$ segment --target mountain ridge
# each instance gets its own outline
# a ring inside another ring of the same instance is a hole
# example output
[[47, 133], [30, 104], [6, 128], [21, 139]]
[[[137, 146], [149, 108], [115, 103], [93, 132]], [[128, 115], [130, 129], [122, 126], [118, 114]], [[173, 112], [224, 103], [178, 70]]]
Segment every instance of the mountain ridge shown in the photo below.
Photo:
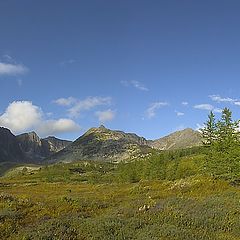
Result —
[[60, 139], [50, 136], [46, 138], [41, 138], [34, 132], [24, 133], [16, 136], [8, 129], [0, 126], [0, 162], [18, 162], [39, 163], [43, 161], [47, 157], [56, 152], [61, 150], [69, 144], [72, 142], [70, 141]]
[[131, 133], [127, 133], [118, 130], [116, 131], [108, 129], [102, 125], [97, 128], [91, 128], [71, 144], [64, 149], [57, 153], [52, 156], [50, 160], [57, 161], [61, 161], [86, 160], [108, 160], [117, 161], [126, 159], [132, 156], [140, 154], [140, 153], [150, 149], [145, 138], [137, 136], [136, 134]]
[[91, 128], [65, 148], [57, 153], [51, 156], [50, 161], [64, 161], [89, 160], [105, 160], [116, 161], [118, 162], [122, 160], [131, 159], [146, 155], [150, 153], [152, 149], [161, 150], [171, 150], [183, 148], [187, 148], [201, 145], [201, 137], [200, 133], [189, 128], [184, 130], [175, 132], [169, 135], [159, 139], [153, 140], [148, 140], [143, 137], [141, 137], [134, 133], [127, 133], [122, 131], [116, 130], [111, 130], [101, 125], [100, 127], [96, 128], [97, 127]]
[[[49, 162], [84, 160], [106, 160], [117, 161], [136, 158], [150, 153], [152, 149], [159, 150], [172, 150], [192, 147], [201, 145], [202, 141], [201, 135], [200, 133], [189, 128], [179, 131], [177, 131], [166, 136], [155, 140], [148, 140], [134, 133], [127, 133], [123, 131], [109, 129], [102, 125], [99, 127], [95, 127], [91, 128], [73, 142], [56, 138], [53, 135], [46, 138], [41, 138], [34, 132], [25, 133], [15, 136], [9, 129], [1, 128], [0, 135], [0, 141], [7, 143], [7, 139], [11, 139], [11, 145], [15, 147], [10, 151], [16, 155], [8, 153], [8, 145], [1, 144], [0, 153], [0, 161], [9, 161], [15, 161], [36, 162], [51, 161]], [[6, 132], [8, 136], [6, 138]]]

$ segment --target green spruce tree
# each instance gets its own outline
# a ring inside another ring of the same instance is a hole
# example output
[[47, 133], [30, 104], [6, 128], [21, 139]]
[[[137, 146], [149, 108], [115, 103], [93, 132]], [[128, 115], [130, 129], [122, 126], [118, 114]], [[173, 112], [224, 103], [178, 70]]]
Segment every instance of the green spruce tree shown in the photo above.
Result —
[[239, 132], [238, 130], [239, 126], [239, 121], [233, 121], [232, 118], [232, 113], [229, 108], [224, 108], [222, 112], [221, 120], [217, 122], [217, 133], [216, 131], [217, 139], [217, 147], [218, 151], [223, 152], [228, 152], [237, 147], [240, 145]]
[[204, 125], [204, 128], [200, 129], [202, 136], [204, 145], [209, 147], [213, 145], [216, 140], [216, 127], [215, 116], [213, 112], [211, 111], [208, 116], [208, 119]]
[[[206, 168], [211, 174], [218, 177], [222, 177], [228, 179], [235, 179], [240, 177], [240, 144], [239, 129], [238, 131], [239, 125], [239, 121], [232, 120], [232, 112], [228, 108], [224, 108], [222, 112], [221, 118], [215, 126], [214, 133], [214, 140], [211, 146], [210, 151], [207, 151]], [[205, 127], [205, 135], [208, 136], [209, 134], [209, 129]], [[208, 120], [208, 126], [212, 120], [212, 113]], [[209, 138], [206, 139], [209, 140]]]

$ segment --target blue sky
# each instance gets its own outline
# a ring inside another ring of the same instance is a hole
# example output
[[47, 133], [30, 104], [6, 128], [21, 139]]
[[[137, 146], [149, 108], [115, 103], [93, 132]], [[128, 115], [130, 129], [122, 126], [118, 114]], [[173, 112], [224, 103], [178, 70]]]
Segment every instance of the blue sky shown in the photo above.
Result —
[[154, 139], [179, 129], [187, 127], [196, 128], [204, 122], [209, 110], [214, 110], [218, 116], [221, 109], [226, 106], [232, 109], [235, 118], [240, 118], [240, 80], [240, 41], [239, 16], [240, 4], [239, 0], [206, 0], [198, 1], [182, 0], [157, 1], [127, 0], [119, 1], [97, 0], [65, 1], [61, 0], [43, 1], [12, 0], [0, 2], [0, 82], [1, 86], [0, 117], [0, 125], [10, 128], [16, 134], [31, 130], [34, 130], [43, 137], [47, 135], [55, 135], [63, 138], [74, 139], [91, 127], [103, 124], [107, 127], [136, 133], [149, 139]]

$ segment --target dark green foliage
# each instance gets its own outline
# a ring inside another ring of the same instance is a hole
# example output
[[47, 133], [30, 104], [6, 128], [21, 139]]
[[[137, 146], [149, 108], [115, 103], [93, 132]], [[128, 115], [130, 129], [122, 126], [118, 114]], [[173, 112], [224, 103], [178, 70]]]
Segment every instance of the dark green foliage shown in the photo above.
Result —
[[223, 108], [221, 119], [215, 124], [215, 118], [213, 113], [211, 112], [208, 117], [208, 120], [205, 125], [205, 128], [202, 129], [202, 135], [205, 140], [205, 144], [208, 148], [207, 152], [207, 157], [205, 166], [207, 171], [211, 174], [217, 177], [223, 177], [229, 179], [235, 179], [240, 177], [240, 146], [239, 125], [239, 121], [232, 121], [232, 112], [227, 108]]
[[[200, 154], [204, 151], [202, 147], [195, 147], [189, 149], [170, 151], [164, 151], [160, 153], [156, 153], [147, 159], [134, 161], [125, 163], [123, 162], [118, 164], [116, 171], [121, 182], [137, 182], [141, 180], [151, 180], [155, 179], [162, 180], [173, 180], [188, 177], [192, 175], [198, 174], [202, 174], [203, 164], [203, 158]], [[194, 156], [198, 153], [198, 157]]]
[[229, 152], [234, 149], [240, 146], [239, 130], [238, 132], [239, 125], [239, 121], [233, 121], [232, 118], [232, 113], [229, 109], [225, 108], [224, 108], [222, 112], [222, 116], [220, 121], [218, 121], [217, 126], [216, 132], [217, 138], [215, 144], [216, 149], [217, 147], [217, 151], [224, 152]]
[[211, 146], [214, 142], [215, 141], [217, 136], [216, 135], [216, 129], [215, 116], [213, 112], [211, 111], [209, 115], [208, 114], [208, 119], [206, 123], [205, 122], [205, 127], [202, 129], [201, 129], [203, 140], [203, 144], [206, 146]]

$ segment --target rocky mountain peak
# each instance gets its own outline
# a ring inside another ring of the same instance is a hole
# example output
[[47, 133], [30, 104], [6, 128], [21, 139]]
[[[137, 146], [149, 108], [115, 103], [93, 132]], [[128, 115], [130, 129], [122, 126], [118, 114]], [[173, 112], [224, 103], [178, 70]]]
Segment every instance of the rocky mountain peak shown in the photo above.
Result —
[[180, 130], [170, 134], [169, 135], [153, 141], [149, 141], [149, 145], [156, 149], [165, 150], [176, 149], [187, 148], [195, 146], [198, 146], [202, 144], [202, 138], [200, 133], [190, 128], [185, 128], [187, 129]]
[[2, 127], [0, 127], [0, 162], [8, 161], [13, 162], [23, 161], [25, 160], [24, 155], [19, 146], [19, 144], [15, 136], [9, 129]]

